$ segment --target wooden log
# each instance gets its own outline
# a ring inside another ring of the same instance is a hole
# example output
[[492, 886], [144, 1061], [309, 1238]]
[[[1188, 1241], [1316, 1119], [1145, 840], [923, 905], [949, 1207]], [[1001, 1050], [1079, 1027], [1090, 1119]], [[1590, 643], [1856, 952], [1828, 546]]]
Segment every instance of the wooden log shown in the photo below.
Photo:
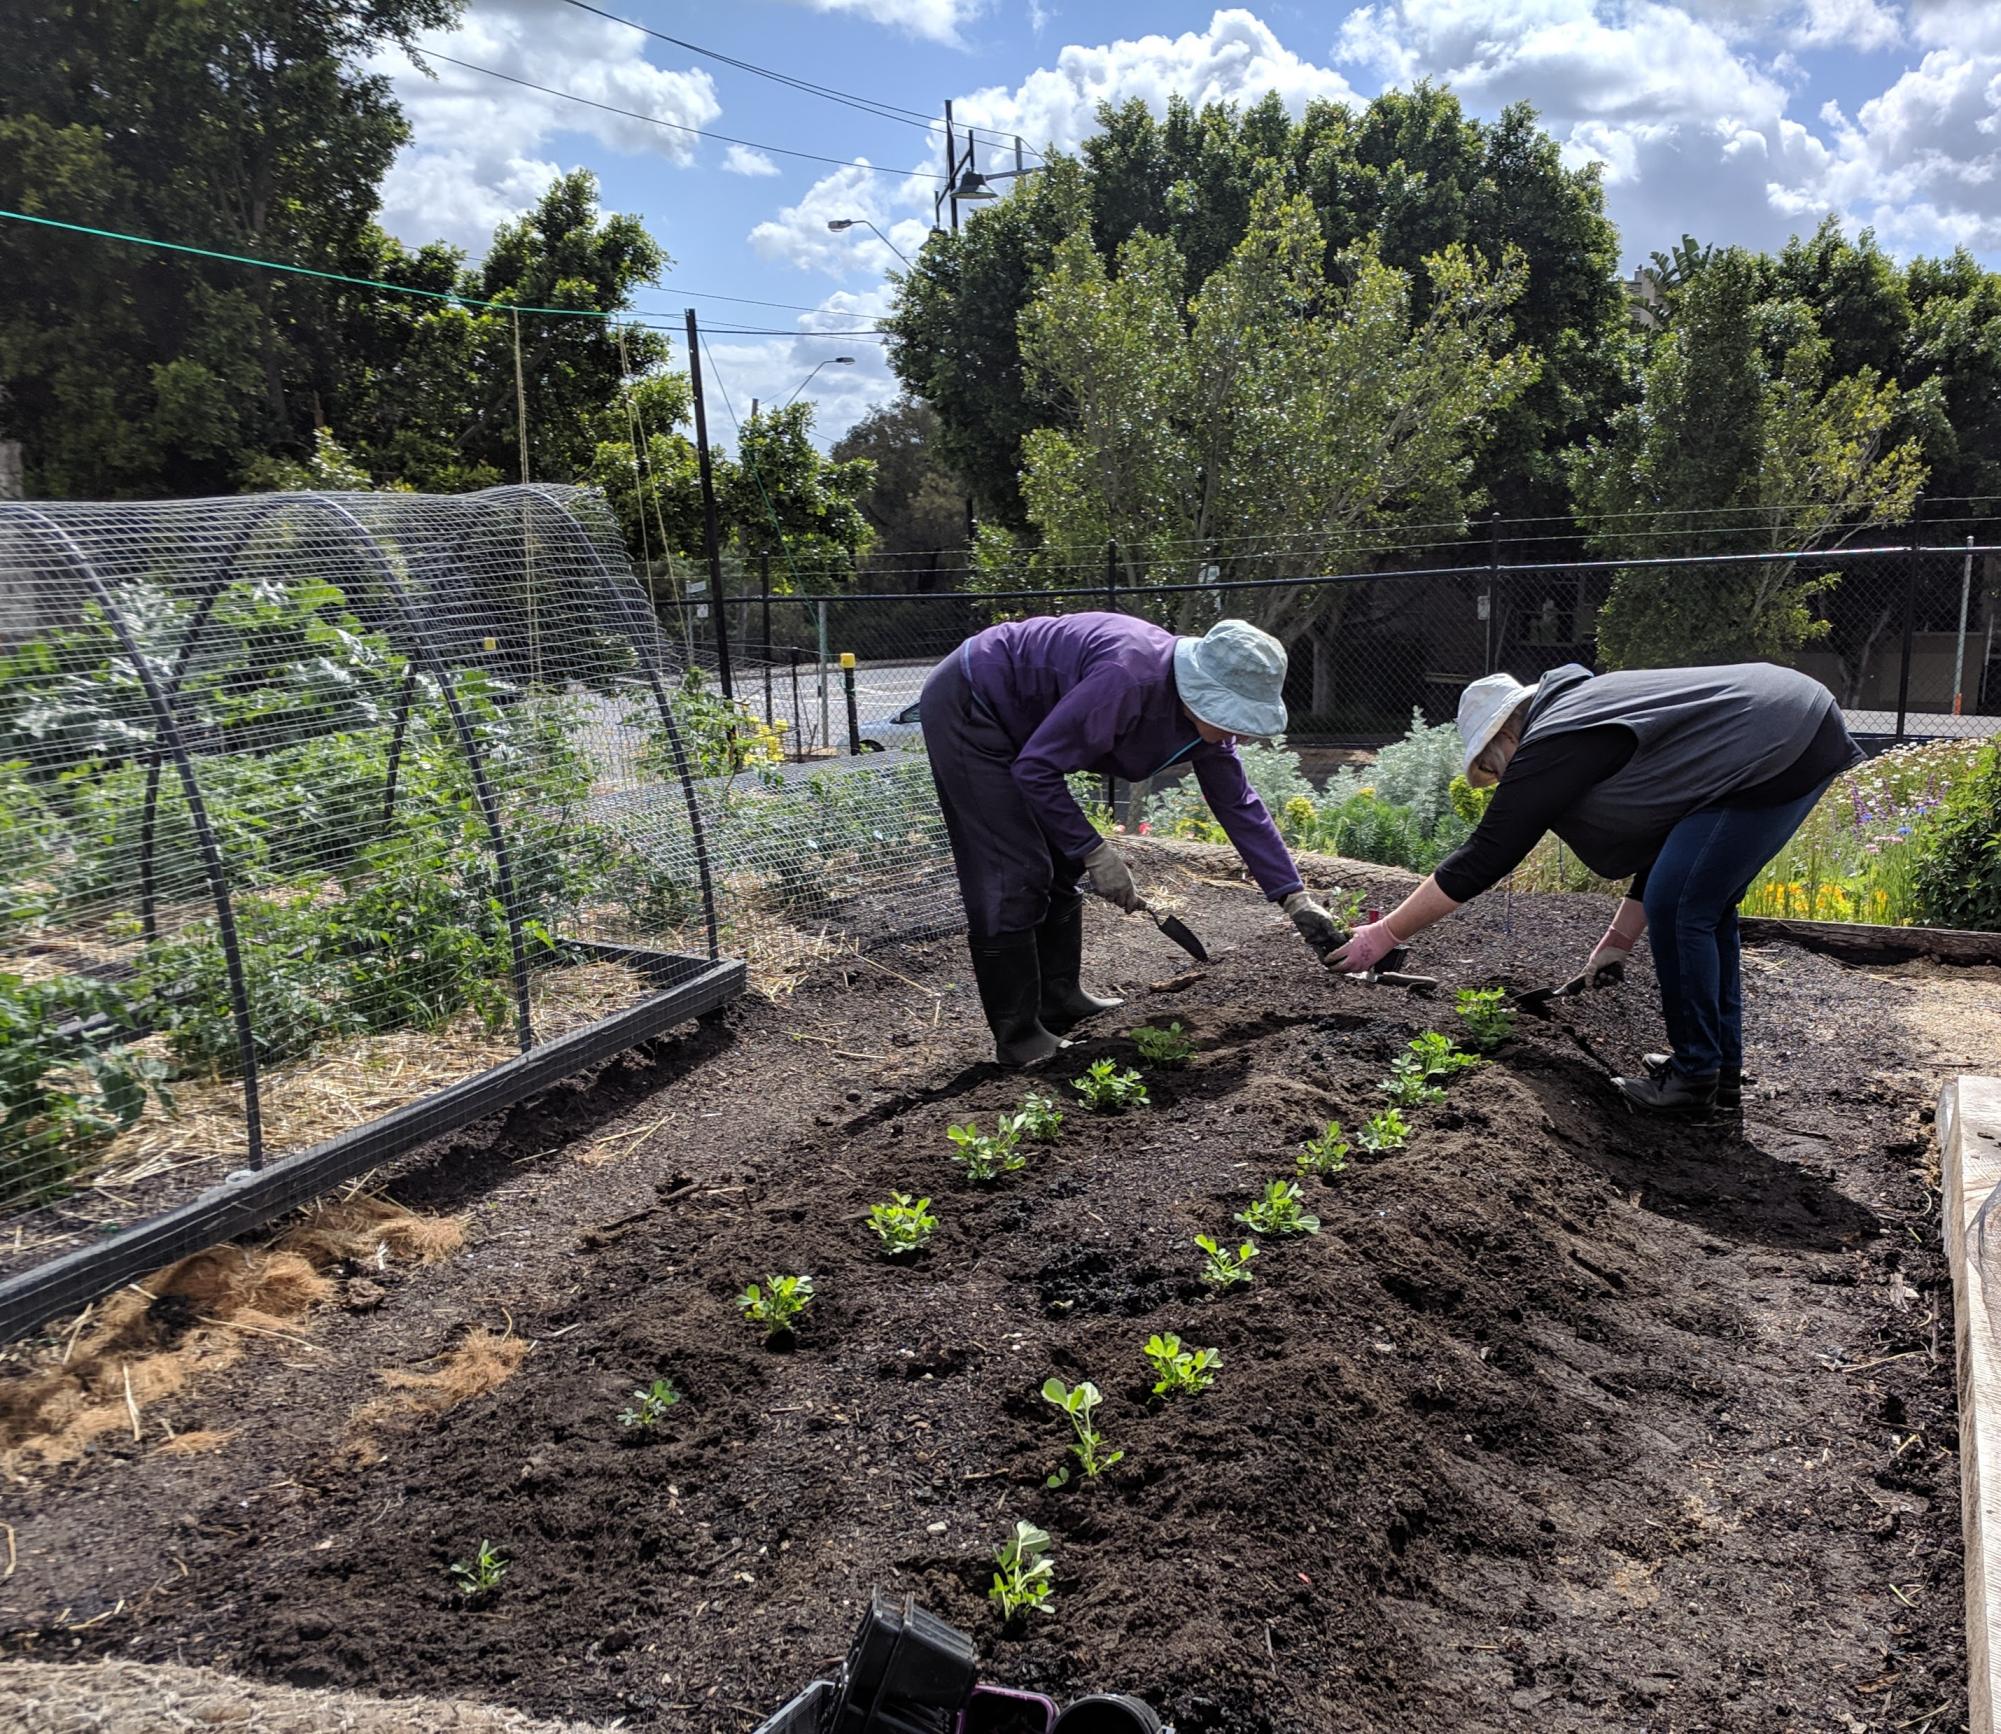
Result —
[[1941, 1155], [1943, 1232], [1953, 1277], [1958, 1389], [1970, 1729], [1973, 1734], [1994, 1734], [1996, 1702], [2001, 1700], [2001, 1646], [1996, 1643], [1997, 1621], [2001, 1621], [2001, 1327], [2001, 1199], [1983, 1216], [1983, 1209], [2001, 1186], [2001, 1079], [1963, 1076], [1948, 1084], [1942, 1092], [1937, 1119]]
[[1805, 921], [1758, 917], [1739, 917], [1740, 936], [1745, 944], [1791, 943], [1855, 964], [1889, 964], [1925, 960], [1961, 965], [2001, 965], [2001, 933], [1930, 928]]

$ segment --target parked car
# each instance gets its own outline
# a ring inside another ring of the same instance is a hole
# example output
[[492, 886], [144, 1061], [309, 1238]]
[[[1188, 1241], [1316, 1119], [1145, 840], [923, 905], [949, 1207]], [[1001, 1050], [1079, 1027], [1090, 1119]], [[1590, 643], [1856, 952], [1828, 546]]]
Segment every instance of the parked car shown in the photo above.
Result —
[[862, 723], [857, 736], [862, 752], [922, 748], [923, 740], [918, 701], [913, 701], [890, 717]]

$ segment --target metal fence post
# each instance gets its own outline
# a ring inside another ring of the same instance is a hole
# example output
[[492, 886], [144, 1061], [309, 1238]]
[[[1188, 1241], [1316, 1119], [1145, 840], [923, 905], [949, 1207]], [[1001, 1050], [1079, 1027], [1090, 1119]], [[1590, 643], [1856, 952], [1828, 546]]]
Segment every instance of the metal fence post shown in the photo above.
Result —
[[722, 694], [726, 700], [734, 696], [728, 637], [727, 601], [720, 550], [718, 511], [713, 483], [700, 362], [700, 341], [696, 312], [691, 308], [686, 311], [686, 320], [692, 405], [695, 419], [700, 488], [703, 503], [705, 552], [710, 574], [711, 602], [715, 612], [718, 673]]
[[760, 554], [760, 581], [762, 616], [761, 625], [763, 640], [762, 654], [763, 660], [764, 715], [767, 725], [772, 721], [773, 699], [771, 663], [773, 656], [771, 622], [771, 599], [769, 551]]
[[[1107, 612], [1118, 613], [1118, 546], [1116, 538], [1107, 540], [1105, 583]], [[1118, 820], [1118, 804], [1117, 779], [1113, 773], [1105, 773], [1103, 780], [1104, 803], [1115, 824]]]
[[828, 625], [828, 604], [824, 598], [817, 603], [818, 689], [820, 708], [820, 727], [819, 738], [821, 743], [831, 749], [830, 700], [828, 674], [829, 642]]
[[1494, 509], [1489, 518], [1489, 554], [1485, 600], [1483, 674], [1495, 673], [1497, 596], [1497, 584], [1501, 542], [1499, 509]]
[[1910, 680], [1913, 656], [1918, 572], [1921, 555], [1921, 526], [1922, 498], [1913, 502], [1911, 536], [1907, 561], [1904, 591], [1901, 654], [1895, 736], [1900, 743], [1906, 738]]
[[853, 652], [843, 652], [840, 656], [846, 707], [848, 732], [848, 748], [850, 756], [858, 756], [861, 752], [855, 678], [856, 658]]
[[1956, 718], [1963, 713], [1964, 666], [1973, 563], [1974, 536], [1970, 534], [1966, 538], [1966, 552], [1964, 560], [1953, 679], [1953, 700], [1952, 713]]

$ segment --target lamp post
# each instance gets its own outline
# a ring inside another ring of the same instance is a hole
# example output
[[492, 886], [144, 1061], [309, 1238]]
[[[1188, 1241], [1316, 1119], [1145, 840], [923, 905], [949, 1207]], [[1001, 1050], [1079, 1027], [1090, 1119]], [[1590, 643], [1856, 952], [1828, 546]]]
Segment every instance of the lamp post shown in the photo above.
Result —
[[817, 364], [785, 400], [781, 408], [789, 405], [811, 381], [820, 370], [829, 365], [854, 365], [855, 357], [842, 355], [830, 358]]
[[876, 224], [866, 218], [842, 218], [828, 221], [827, 228], [831, 233], [841, 233], [857, 226], [867, 227], [908, 267], [912, 267], [912, 262]]

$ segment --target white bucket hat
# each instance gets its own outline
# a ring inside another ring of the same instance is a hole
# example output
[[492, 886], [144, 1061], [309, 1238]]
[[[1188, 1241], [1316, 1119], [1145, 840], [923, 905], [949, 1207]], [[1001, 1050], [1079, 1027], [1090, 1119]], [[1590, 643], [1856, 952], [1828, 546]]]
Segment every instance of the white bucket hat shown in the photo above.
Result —
[[1457, 710], [1457, 724], [1464, 746], [1463, 771], [1469, 775], [1476, 760], [1518, 708], [1533, 696], [1534, 689], [1525, 686], [1506, 673], [1496, 673], [1479, 678], [1464, 689]]
[[1174, 647], [1174, 669], [1180, 700], [1197, 719], [1238, 737], [1260, 738], [1282, 735], [1288, 723], [1283, 691], [1288, 655], [1278, 639], [1245, 621], [1232, 619], [1219, 622], [1199, 639], [1182, 635]]

